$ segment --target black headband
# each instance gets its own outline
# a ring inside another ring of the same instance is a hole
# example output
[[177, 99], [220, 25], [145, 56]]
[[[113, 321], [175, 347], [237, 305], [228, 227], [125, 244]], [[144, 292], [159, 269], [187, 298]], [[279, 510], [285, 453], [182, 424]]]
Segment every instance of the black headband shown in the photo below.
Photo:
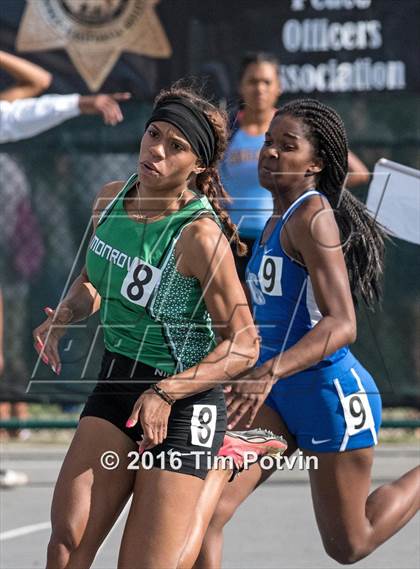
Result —
[[152, 115], [146, 123], [145, 129], [153, 122], [160, 121], [168, 122], [180, 130], [191, 146], [195, 154], [201, 159], [205, 166], [209, 166], [214, 157], [215, 147], [215, 134], [207, 118], [204, 113], [186, 99], [179, 96], [172, 96], [156, 106], [153, 111]]

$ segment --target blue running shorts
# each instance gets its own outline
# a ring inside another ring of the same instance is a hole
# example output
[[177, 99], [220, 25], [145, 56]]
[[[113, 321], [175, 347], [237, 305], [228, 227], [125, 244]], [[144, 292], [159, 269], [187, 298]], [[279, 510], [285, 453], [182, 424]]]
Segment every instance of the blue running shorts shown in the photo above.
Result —
[[377, 387], [371, 375], [349, 351], [339, 362], [319, 370], [302, 372], [278, 381], [273, 387], [265, 403], [282, 417], [292, 435], [296, 438], [299, 448], [311, 450], [315, 452], [339, 452], [374, 446], [377, 442], [377, 435], [381, 421], [381, 398]]

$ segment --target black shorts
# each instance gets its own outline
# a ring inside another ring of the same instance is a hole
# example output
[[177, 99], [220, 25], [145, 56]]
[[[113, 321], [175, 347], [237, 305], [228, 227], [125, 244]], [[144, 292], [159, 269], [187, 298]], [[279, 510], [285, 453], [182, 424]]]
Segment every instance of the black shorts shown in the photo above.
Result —
[[241, 241], [245, 243], [248, 247], [248, 251], [246, 255], [241, 257], [238, 256], [234, 250], [234, 256], [236, 268], [240, 281], [244, 283], [246, 280], [246, 267], [252, 255], [252, 250], [255, 240], [255, 239], [241, 237]]
[[[167, 437], [163, 443], [147, 451], [150, 455], [144, 457], [148, 464], [152, 463], [154, 467], [193, 475], [202, 479], [206, 477], [208, 470], [212, 468], [214, 459], [221, 447], [226, 429], [226, 409], [222, 386], [218, 386], [210, 390], [176, 401], [172, 407], [169, 418]], [[92, 416], [101, 418], [111, 422], [135, 442], [139, 441], [144, 435], [139, 422], [132, 429], [125, 426], [127, 420], [131, 414], [134, 404], [140, 395], [154, 383], [158, 382], [166, 374], [156, 369], [119, 354], [105, 350], [98, 382], [88, 399], [80, 417]]]

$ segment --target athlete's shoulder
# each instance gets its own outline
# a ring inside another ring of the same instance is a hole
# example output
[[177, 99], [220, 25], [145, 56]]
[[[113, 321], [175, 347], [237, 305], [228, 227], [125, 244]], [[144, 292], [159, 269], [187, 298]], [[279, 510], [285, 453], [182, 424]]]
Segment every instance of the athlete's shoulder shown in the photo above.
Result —
[[315, 194], [308, 197], [293, 210], [289, 216], [286, 215], [286, 218], [288, 229], [296, 228], [296, 230], [302, 230], [306, 227], [310, 226], [313, 222], [314, 218], [323, 217], [327, 219], [332, 215], [333, 218], [334, 213], [328, 200], [323, 194]]
[[100, 215], [101, 213], [107, 206], [118, 194], [124, 185], [125, 181], [114, 181], [106, 184], [102, 187], [96, 196], [94, 200], [93, 207], [93, 211], [94, 215]]
[[316, 194], [305, 199], [293, 213], [287, 221], [287, 231], [293, 243], [298, 244], [308, 240], [314, 243], [322, 244], [325, 246], [335, 246], [339, 241], [339, 232], [334, 212], [327, 198], [321, 194]]
[[101, 188], [97, 195], [95, 199], [95, 206], [97, 206], [99, 202], [108, 202], [114, 198], [120, 191], [124, 185], [125, 181], [119, 180], [117, 181], [113, 181], [106, 184]]
[[181, 245], [183, 251], [190, 259], [195, 259], [199, 262], [205, 259], [214, 258], [223, 252], [229, 245], [228, 241], [219, 225], [213, 217], [207, 216], [203, 216], [193, 222], [183, 231]]
[[194, 276], [202, 282], [206, 282], [210, 275], [215, 275], [218, 269], [223, 266], [223, 270], [229, 270], [230, 265], [234, 271], [234, 262], [232, 253], [229, 242], [220, 227], [212, 217], [203, 217], [191, 223], [183, 232], [180, 242], [181, 248], [179, 252], [183, 255], [185, 266], [182, 272], [190, 276]]
[[209, 213], [208, 215], [204, 215], [189, 224], [182, 233], [182, 246], [189, 250], [202, 251], [209, 248], [214, 248], [223, 236], [223, 232], [211, 214]]
[[330, 210], [332, 209], [330, 204], [326, 196], [320, 193], [316, 193], [308, 196], [300, 203], [294, 212], [292, 217], [298, 218], [300, 217], [304, 219], [307, 216], [319, 211]]

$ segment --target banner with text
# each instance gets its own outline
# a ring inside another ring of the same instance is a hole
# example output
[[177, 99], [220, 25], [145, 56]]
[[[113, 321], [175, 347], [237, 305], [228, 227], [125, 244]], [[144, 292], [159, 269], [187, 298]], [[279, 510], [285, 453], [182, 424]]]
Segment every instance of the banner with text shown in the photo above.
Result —
[[211, 89], [221, 98], [234, 95], [239, 62], [244, 52], [251, 50], [273, 51], [280, 59], [284, 93], [296, 94], [382, 93], [387, 92], [420, 91], [420, 76], [418, 72], [420, 1], [413, 0], [235, 0], [206, 3], [187, 0], [92, 0], [88, 3], [75, 0], [2, 0], [0, 23], [2, 31], [1, 48], [19, 53], [44, 65], [54, 73], [56, 92], [126, 89], [143, 98], [150, 98], [161, 87], [185, 75], [208, 75]]

